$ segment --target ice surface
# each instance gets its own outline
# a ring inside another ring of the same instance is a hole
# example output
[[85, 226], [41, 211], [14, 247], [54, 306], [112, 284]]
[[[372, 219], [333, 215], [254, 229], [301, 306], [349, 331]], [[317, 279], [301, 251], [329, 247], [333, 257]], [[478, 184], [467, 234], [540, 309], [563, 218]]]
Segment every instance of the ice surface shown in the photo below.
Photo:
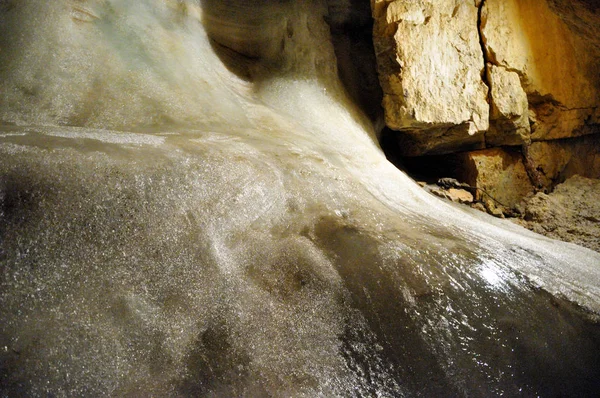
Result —
[[331, 9], [344, 16], [345, 2], [119, 0], [60, 2], [0, 1], [0, 282], [0, 390], [3, 396], [33, 395], [280, 396], [388, 396], [593, 395], [600, 383], [600, 254], [569, 244], [549, 240], [508, 223], [432, 198], [386, 160], [377, 144], [371, 121], [349, 100], [340, 81], [325, 16]]

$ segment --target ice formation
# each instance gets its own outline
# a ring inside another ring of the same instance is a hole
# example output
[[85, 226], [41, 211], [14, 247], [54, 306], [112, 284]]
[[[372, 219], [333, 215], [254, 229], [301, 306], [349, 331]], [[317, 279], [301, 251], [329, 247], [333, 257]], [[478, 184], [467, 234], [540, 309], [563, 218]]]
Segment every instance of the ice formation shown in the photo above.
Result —
[[600, 254], [570, 244], [553, 241], [493, 218], [445, 203], [429, 195], [387, 161], [378, 146], [373, 122], [350, 100], [339, 78], [328, 22], [351, 14], [345, 2], [209, 0], [197, 1], [154, 0], [0, 1], [0, 391], [2, 396], [387, 396], [592, 395], [600, 386], [600, 328]]

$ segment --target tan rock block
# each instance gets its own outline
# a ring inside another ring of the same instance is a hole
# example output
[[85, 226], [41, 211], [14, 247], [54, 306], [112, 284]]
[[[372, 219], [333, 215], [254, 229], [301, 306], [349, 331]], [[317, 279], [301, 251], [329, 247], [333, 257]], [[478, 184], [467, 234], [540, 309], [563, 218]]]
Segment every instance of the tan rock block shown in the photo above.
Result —
[[527, 96], [521, 85], [520, 78], [516, 72], [509, 71], [504, 68], [490, 65], [488, 69], [488, 82], [490, 86], [491, 110], [491, 118], [493, 127], [486, 135], [486, 141], [487, 145], [519, 145], [529, 141], [530, 130], [528, 104]]
[[477, 189], [476, 200], [490, 200], [508, 209], [513, 208], [526, 196], [533, 191], [533, 187], [526, 172], [520, 152], [507, 150], [499, 148], [494, 148], [461, 154], [462, 162], [459, 179], [466, 182]]
[[[489, 106], [487, 102], [487, 87], [481, 79], [484, 64], [477, 27], [478, 9], [472, 1], [460, 0], [429, 1], [397, 1], [375, 2], [374, 13], [375, 19], [374, 38], [378, 59], [379, 76], [384, 92], [383, 104], [385, 111], [387, 125], [393, 129], [411, 132], [411, 138], [414, 142], [412, 153], [416, 154], [424, 148], [430, 153], [446, 152], [473, 146], [473, 142], [483, 141], [483, 132], [489, 128]], [[423, 146], [420, 141], [428, 141]]]
[[474, 199], [473, 195], [469, 192], [463, 189], [450, 188], [447, 192], [448, 196], [448, 198], [454, 202], [460, 203], [463, 204], [468, 204], [473, 203]]

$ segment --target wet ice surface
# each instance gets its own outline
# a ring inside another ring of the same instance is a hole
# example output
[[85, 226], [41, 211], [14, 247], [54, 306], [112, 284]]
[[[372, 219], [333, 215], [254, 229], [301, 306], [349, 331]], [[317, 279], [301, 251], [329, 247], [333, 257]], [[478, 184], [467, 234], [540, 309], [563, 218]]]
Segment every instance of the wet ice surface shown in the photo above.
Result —
[[[241, 79], [226, 68], [206, 39], [198, 9], [191, 7], [183, 21], [171, 18], [172, 2], [110, 0], [79, 5], [74, 20], [68, 7], [63, 14], [47, 4], [60, 29], [74, 29], [62, 61], [45, 62], [35, 94], [23, 95], [23, 85], [34, 84], [30, 50], [23, 49], [23, 69], [0, 70], [6, 90], [0, 102], [1, 119], [20, 125], [0, 128], [0, 391], [5, 395], [308, 396], [488, 396], [492, 395], [591, 396], [600, 388], [600, 255], [579, 247], [546, 239], [513, 225], [439, 201], [422, 190], [387, 162], [377, 146], [368, 120], [344, 97], [321, 16], [325, 7], [320, 2], [280, 3], [277, 16], [288, 16], [269, 33], [283, 29], [286, 39], [282, 58], [228, 34], [218, 38], [238, 50], [259, 52], [268, 63], [250, 68], [255, 80]], [[102, 46], [98, 51], [144, 71], [134, 75], [145, 91], [143, 98], [112, 81], [123, 73], [115, 59], [110, 68], [81, 68], [80, 42]], [[107, 85], [97, 96], [97, 106], [80, 110], [74, 106], [92, 77]], [[248, 11], [249, 1], [206, 2], [207, 11], [234, 8], [238, 17]], [[146, 113], [156, 116], [156, 108], [173, 118], [172, 123], [143, 125]], [[142, 25], [152, 27], [151, 39], [135, 35]], [[78, 84], [65, 86], [67, 70], [77, 76]], [[221, 29], [232, 21], [226, 19], [211, 21]], [[60, 127], [66, 119], [86, 127]], [[82, 19], [98, 32], [81, 31]]]
[[[572, 266], [594, 278], [598, 256], [590, 251], [544, 239], [530, 242], [530, 234], [508, 236], [477, 219], [478, 230], [466, 228], [446, 213], [460, 212], [434, 199], [428, 204], [394, 207], [369, 193], [376, 175], [364, 185], [352, 169], [340, 166], [341, 160], [279, 140], [257, 140], [252, 134], [226, 135], [212, 132], [154, 136], [162, 145], [144, 137], [129, 143], [92, 139], [86, 131], [64, 128], [64, 134], [32, 132], [3, 138], [1, 191], [2, 335], [3, 390], [9, 393], [64, 394], [253, 395], [448, 395], [504, 393], [591, 394], [598, 382], [600, 331], [591, 314], [542, 289], [557, 290], [597, 311], [598, 284], [568, 267]], [[553, 267], [564, 267], [565, 281], [552, 273]], [[396, 183], [406, 183], [398, 171]], [[461, 214], [466, 225], [471, 215]]]

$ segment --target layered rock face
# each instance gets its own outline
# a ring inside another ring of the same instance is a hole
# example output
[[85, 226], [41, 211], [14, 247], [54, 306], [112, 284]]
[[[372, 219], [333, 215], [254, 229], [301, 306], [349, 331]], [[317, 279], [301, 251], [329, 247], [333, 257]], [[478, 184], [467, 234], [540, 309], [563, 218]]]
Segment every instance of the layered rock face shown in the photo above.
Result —
[[[596, 178], [600, 176], [598, 165], [600, 122], [600, 74], [599, 8], [586, 1], [567, 2], [560, 0], [486, 0], [482, 1], [448, 0], [439, 2], [398, 0], [394, 1], [372, 0], [372, 8], [375, 21], [374, 34], [387, 126], [397, 131], [401, 152], [406, 156], [416, 156], [454, 153], [469, 150], [484, 150], [463, 156], [465, 160], [456, 174], [479, 175], [471, 179], [482, 187], [506, 189], [504, 174], [517, 162], [518, 168], [526, 170], [529, 181], [508, 188], [521, 193], [531, 192], [531, 188], [549, 190], [573, 174]], [[487, 161], [471, 161], [483, 155]], [[511, 150], [489, 148], [513, 146]], [[507, 164], [505, 168], [486, 165]], [[519, 156], [514, 158], [515, 148]]]

